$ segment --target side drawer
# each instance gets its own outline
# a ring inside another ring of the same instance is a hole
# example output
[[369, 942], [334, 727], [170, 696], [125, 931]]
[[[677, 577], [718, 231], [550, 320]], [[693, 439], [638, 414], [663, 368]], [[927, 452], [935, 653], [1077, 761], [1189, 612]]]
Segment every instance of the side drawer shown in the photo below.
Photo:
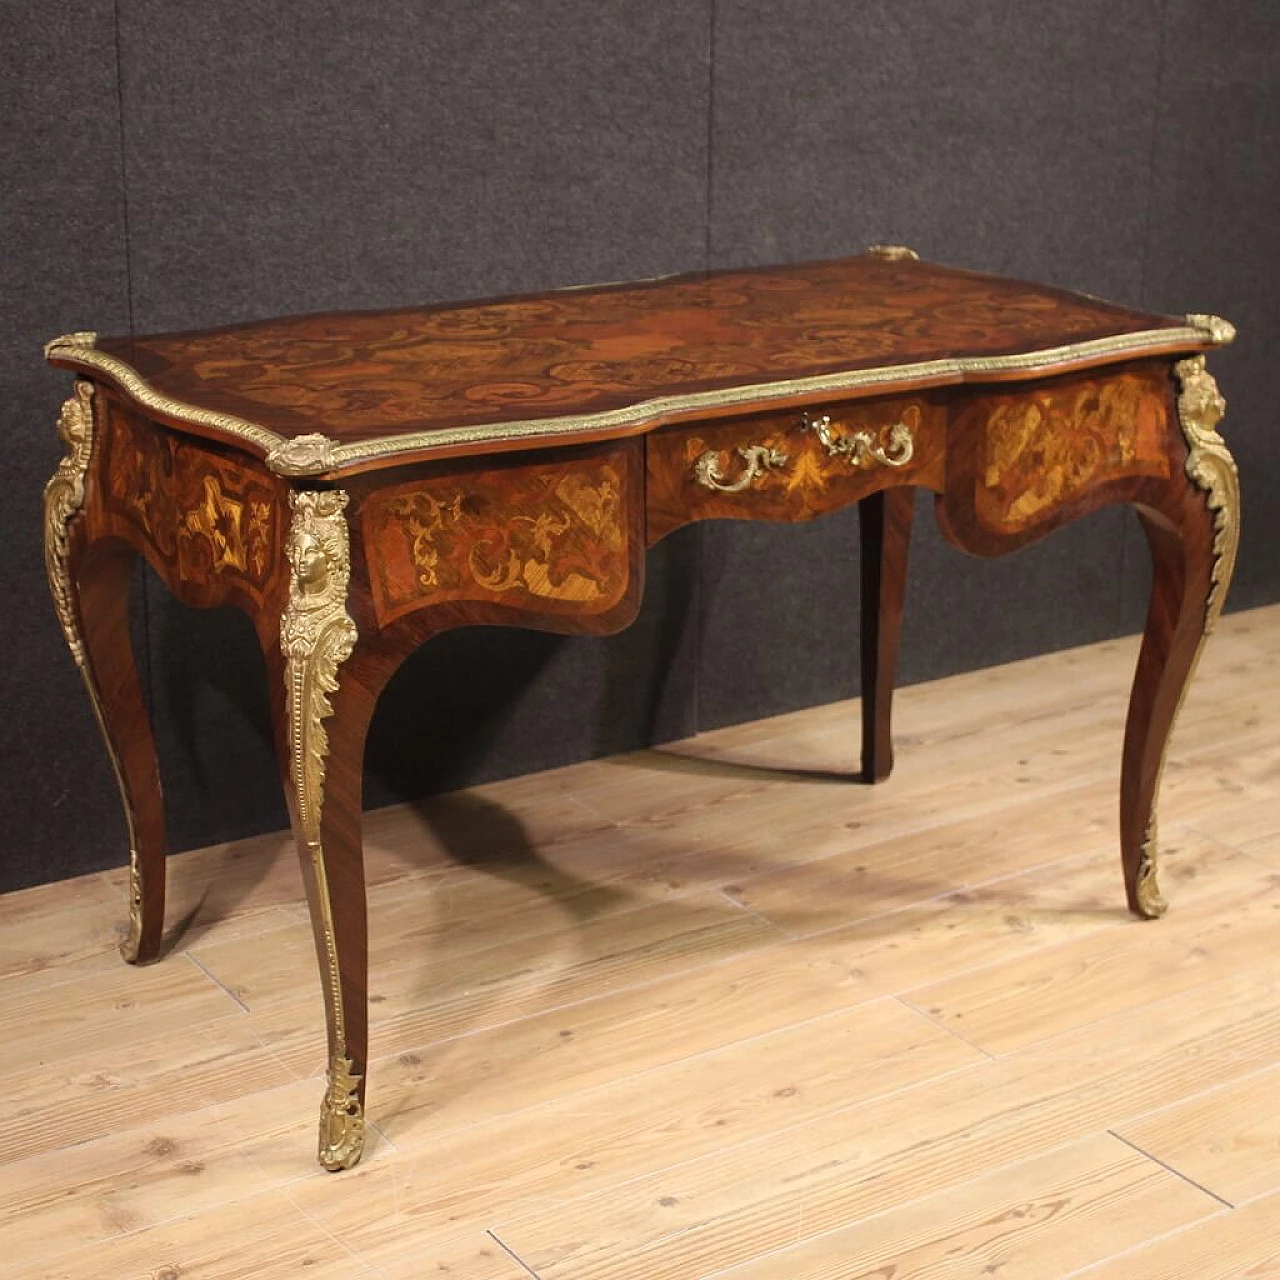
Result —
[[646, 438], [648, 540], [651, 544], [684, 523], [711, 517], [798, 521], [836, 510], [882, 488], [905, 484], [943, 490], [947, 409], [940, 399], [925, 395], [781, 410], [660, 429]]

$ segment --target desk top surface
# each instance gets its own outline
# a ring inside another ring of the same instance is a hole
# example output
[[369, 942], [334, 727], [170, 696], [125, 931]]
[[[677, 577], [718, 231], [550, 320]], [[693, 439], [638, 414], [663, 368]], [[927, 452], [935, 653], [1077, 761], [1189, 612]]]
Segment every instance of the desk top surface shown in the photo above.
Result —
[[726, 271], [459, 304], [281, 318], [202, 331], [99, 339], [90, 334], [70, 334], [45, 348], [50, 362], [110, 382], [151, 416], [194, 433], [228, 441], [263, 456], [283, 474], [337, 474], [415, 458], [633, 435], [676, 420], [965, 382], [1018, 379], [1150, 355], [1200, 351], [1230, 338], [1205, 317], [1177, 318], [1148, 314], [1069, 292], [921, 262], [899, 251], [842, 260]]

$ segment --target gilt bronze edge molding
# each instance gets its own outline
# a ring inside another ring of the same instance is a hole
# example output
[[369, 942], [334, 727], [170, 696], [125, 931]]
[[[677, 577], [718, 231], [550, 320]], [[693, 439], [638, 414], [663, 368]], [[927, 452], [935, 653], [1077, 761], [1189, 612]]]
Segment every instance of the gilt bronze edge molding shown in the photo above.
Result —
[[56, 337], [45, 344], [43, 349], [46, 360], [62, 360], [106, 374], [141, 407], [196, 426], [204, 426], [221, 431], [256, 448], [265, 454], [286, 443], [286, 438], [243, 418], [213, 410], [202, 409], [171, 398], [156, 390], [128, 363], [96, 348], [96, 333], [85, 331]]
[[949, 358], [856, 370], [649, 399], [623, 408], [592, 414], [504, 422], [409, 433], [337, 446], [332, 453], [335, 473], [399, 454], [503, 441], [528, 440], [530, 445], [609, 429], [640, 428], [669, 416], [707, 409], [784, 407], [788, 402], [912, 381], [931, 386], [987, 375], [1018, 373], [1029, 377], [1068, 371], [1075, 366], [1114, 356], [1135, 357], [1197, 350], [1210, 340], [1205, 326], [1190, 326], [1144, 331], [1002, 356]]
[[403, 454], [498, 442], [527, 441], [531, 444], [613, 429], [639, 429], [668, 415], [747, 405], [764, 408], [770, 404], [911, 382], [933, 385], [987, 375], [1013, 374], [1044, 375], [1100, 359], [1196, 351], [1207, 344], [1222, 345], [1234, 339], [1234, 327], [1218, 317], [1194, 314], [1183, 327], [1149, 330], [999, 356], [953, 357], [653, 398], [623, 408], [595, 413], [513, 421], [404, 433], [341, 445], [318, 433], [287, 438], [247, 419], [186, 404], [156, 391], [129, 364], [96, 348], [94, 333], [76, 333], [53, 339], [45, 345], [45, 358], [63, 360], [107, 374], [141, 407], [190, 424], [215, 429], [261, 453], [272, 472], [289, 477], [326, 476]]

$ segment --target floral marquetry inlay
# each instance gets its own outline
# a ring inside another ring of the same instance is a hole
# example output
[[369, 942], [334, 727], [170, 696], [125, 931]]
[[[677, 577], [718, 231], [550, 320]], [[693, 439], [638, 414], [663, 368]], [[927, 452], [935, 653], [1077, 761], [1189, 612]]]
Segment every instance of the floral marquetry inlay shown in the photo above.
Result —
[[108, 437], [107, 458], [108, 491], [105, 500], [111, 512], [133, 526], [164, 560], [176, 566], [181, 577], [195, 583], [230, 576], [254, 594], [264, 589], [276, 559], [275, 547], [280, 537], [278, 500], [269, 478], [232, 461], [196, 451], [182, 436], [135, 421], [128, 412], [113, 408], [112, 430]]
[[986, 417], [976, 511], [985, 522], [997, 528], [1018, 529], [1036, 523], [1057, 506], [1097, 482], [1132, 476], [1169, 476], [1168, 376], [1154, 371], [1103, 378], [1076, 379], [1053, 386], [986, 398], [981, 405]]
[[620, 601], [628, 583], [629, 552], [623, 516], [624, 463], [620, 457], [584, 461], [428, 479], [380, 492], [364, 509], [365, 540], [377, 562], [371, 569], [376, 608], [384, 622], [425, 604], [457, 600], [504, 602], [520, 609], [536, 602], [539, 608], [576, 613], [599, 613]]

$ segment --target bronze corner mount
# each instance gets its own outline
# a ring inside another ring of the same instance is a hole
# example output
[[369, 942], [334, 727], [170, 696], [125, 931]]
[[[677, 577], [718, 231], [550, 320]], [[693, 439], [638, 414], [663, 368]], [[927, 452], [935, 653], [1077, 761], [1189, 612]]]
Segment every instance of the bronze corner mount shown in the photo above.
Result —
[[886, 261], [919, 261], [920, 255], [915, 250], [905, 245], [893, 244], [874, 244], [869, 246], [866, 251], [867, 255]]
[[1202, 313], [1189, 313], [1185, 317], [1189, 325], [1205, 332], [1214, 345], [1224, 346], [1234, 342], [1237, 332], [1235, 326], [1224, 318], [1212, 314]]
[[96, 348], [98, 334], [94, 331], [78, 331], [53, 337], [43, 345], [43, 353], [46, 359], [74, 355], [75, 351]]
[[276, 474], [290, 477], [313, 476], [329, 470], [334, 466], [334, 442], [321, 433], [310, 433], [284, 440], [269, 451], [266, 460], [268, 468]]

